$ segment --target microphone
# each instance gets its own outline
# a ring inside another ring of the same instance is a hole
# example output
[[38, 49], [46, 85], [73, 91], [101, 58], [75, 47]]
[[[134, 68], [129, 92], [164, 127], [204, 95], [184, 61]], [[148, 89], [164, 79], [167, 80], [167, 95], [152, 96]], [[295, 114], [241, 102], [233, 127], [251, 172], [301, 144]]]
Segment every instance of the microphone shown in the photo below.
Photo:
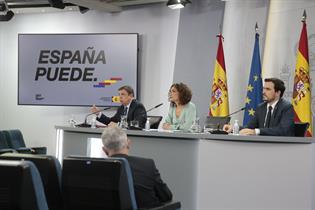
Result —
[[98, 110], [98, 111], [87, 114], [85, 117], [84, 123], [82, 123], [75, 126], [77, 127], [91, 127], [91, 125], [87, 123], [87, 118], [91, 115], [96, 114], [103, 111], [110, 109], [112, 107], [106, 107], [106, 108]]
[[163, 103], [161, 103], [153, 107], [146, 111], [147, 113], [163, 105]]
[[236, 114], [244, 110], [245, 110], [246, 107], [242, 107], [242, 108], [237, 110], [230, 114], [224, 117], [231, 117], [231, 116]]
[[[163, 103], [161, 103], [147, 110], [146, 113], [147, 113], [163, 105]], [[142, 130], [142, 128], [141, 127], [137, 127], [130, 125], [128, 128], [128, 129], [133, 130]]]
[[217, 124], [217, 128], [215, 130], [209, 131], [211, 134], [222, 134], [227, 135], [228, 133], [226, 131], [222, 130], [220, 130], [220, 127], [224, 125], [223, 124], [229, 123], [230, 119], [231, 116], [236, 114], [244, 110], [245, 110], [246, 107], [242, 107], [242, 108], [235, 111], [230, 114], [225, 116], [226, 117], [222, 117], [226, 120], [223, 120], [226, 122], [222, 123], [222, 122]]

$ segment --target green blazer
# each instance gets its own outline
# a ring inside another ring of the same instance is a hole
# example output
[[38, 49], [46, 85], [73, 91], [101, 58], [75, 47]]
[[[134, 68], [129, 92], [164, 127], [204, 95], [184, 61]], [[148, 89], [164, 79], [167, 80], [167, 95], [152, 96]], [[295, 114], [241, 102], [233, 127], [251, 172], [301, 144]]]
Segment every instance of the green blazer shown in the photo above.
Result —
[[167, 116], [165, 120], [165, 123], [167, 123], [171, 124], [171, 129], [174, 130], [183, 130], [188, 131], [196, 119], [196, 107], [192, 102], [188, 102], [184, 107], [178, 119], [176, 116], [176, 107], [174, 106], [170, 106], [168, 115]]

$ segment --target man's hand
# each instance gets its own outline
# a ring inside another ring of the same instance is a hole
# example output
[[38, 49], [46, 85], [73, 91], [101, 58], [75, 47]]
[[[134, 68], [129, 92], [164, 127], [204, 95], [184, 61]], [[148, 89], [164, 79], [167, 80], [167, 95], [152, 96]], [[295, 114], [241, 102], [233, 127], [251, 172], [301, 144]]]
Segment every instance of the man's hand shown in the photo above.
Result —
[[227, 133], [231, 133], [233, 129], [232, 125], [228, 124], [226, 124], [223, 126], [223, 130], [227, 132]]
[[91, 114], [92, 113], [99, 112], [102, 110], [100, 109], [93, 104], [93, 105], [90, 109]]
[[246, 128], [239, 131], [240, 136], [241, 135], [255, 135], [256, 133], [255, 134], [255, 129], [250, 129]]
[[118, 123], [116, 123], [112, 121], [106, 126], [111, 127], [118, 127]]

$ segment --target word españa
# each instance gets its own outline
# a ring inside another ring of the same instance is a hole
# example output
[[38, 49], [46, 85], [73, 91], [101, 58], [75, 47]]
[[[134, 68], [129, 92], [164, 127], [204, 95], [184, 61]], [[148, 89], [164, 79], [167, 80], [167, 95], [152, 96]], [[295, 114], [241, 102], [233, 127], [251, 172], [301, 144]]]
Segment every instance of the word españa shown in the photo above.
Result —
[[[93, 79], [94, 67], [88, 67], [82, 68], [75, 66], [75, 64], [84, 65], [102, 64], [106, 64], [105, 53], [103, 50], [97, 52], [94, 50], [84, 50], [83, 52], [79, 50], [72, 51], [70, 50], [61, 50], [63, 51], [55, 50], [41, 50], [39, 56], [38, 60], [38, 64], [43, 66], [38, 66], [36, 70], [35, 79], [36, 81], [41, 78], [45, 78], [49, 81], [80, 81], [78, 80], [87, 81], [97, 81], [97, 77]], [[55, 67], [49, 67], [48, 64], [53, 64]], [[59, 67], [55, 64], [62, 64], [62, 67]], [[64, 64], [69, 64], [72, 66], [64, 66]]]

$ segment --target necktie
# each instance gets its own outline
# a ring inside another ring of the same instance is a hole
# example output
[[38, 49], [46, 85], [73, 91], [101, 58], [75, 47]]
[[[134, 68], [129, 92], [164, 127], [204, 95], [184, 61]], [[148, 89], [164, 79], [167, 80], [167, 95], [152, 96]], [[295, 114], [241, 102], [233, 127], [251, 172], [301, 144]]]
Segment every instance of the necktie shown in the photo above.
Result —
[[123, 115], [127, 115], [128, 107], [124, 107]]
[[272, 106], [270, 106], [269, 105], [268, 110], [267, 116], [265, 124], [265, 128], [269, 128], [271, 120], [272, 110]]

